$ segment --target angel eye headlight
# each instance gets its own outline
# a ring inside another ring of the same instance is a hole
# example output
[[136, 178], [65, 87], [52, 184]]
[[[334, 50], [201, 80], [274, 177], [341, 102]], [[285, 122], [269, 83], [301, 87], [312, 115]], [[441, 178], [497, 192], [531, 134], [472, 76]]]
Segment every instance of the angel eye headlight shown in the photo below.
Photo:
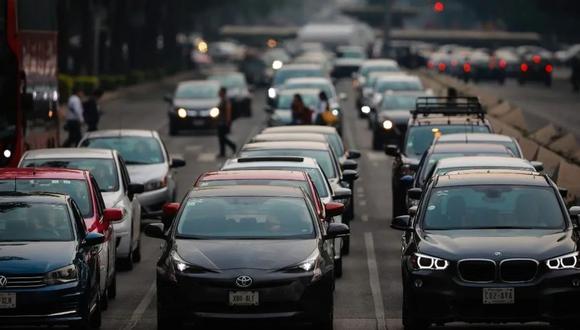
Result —
[[425, 254], [415, 253], [410, 258], [411, 267], [416, 270], [443, 270], [447, 269], [449, 265], [448, 261], [443, 259], [426, 255]]
[[569, 254], [554, 258], [547, 260], [546, 263], [547, 267], [552, 270], [573, 269], [580, 269], [579, 259], [578, 261], [579, 252], [575, 252]]

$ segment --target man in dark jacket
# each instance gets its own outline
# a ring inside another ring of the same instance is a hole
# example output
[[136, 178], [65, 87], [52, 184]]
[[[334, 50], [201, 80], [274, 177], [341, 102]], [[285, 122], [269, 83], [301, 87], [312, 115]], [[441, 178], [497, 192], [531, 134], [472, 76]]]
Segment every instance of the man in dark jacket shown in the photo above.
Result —
[[87, 125], [88, 132], [97, 130], [98, 124], [100, 117], [100, 111], [99, 100], [103, 94], [103, 90], [99, 89], [95, 89], [92, 94], [91, 98], [83, 104], [84, 115], [84, 119]]
[[233, 153], [237, 152], [236, 151], [236, 144], [230, 140], [227, 136], [230, 132], [232, 120], [232, 106], [230, 102], [227, 97], [227, 92], [226, 88], [222, 87], [219, 91], [220, 104], [218, 105], [219, 113], [217, 120], [218, 122], [217, 129], [220, 152], [218, 156], [221, 157], [225, 157], [225, 146], [227, 145], [231, 148]]

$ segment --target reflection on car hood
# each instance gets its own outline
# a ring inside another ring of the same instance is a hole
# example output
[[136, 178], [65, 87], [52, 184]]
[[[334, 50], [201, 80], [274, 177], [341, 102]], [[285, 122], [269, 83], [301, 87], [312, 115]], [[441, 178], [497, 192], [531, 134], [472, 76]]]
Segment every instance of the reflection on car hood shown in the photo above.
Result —
[[127, 168], [132, 183], [136, 183], [145, 184], [151, 180], [157, 180], [162, 178], [167, 174], [169, 169], [167, 164], [163, 163], [158, 164], [142, 165], [128, 165]]
[[179, 256], [189, 263], [213, 270], [240, 269], [256, 269], [271, 270], [278, 269], [297, 264], [307, 259], [317, 247], [317, 243], [315, 239], [303, 240], [194, 240], [180, 239], [176, 241], [176, 249]]
[[[566, 254], [575, 250], [575, 245], [571, 237], [572, 231], [563, 232], [558, 230], [502, 229], [486, 230], [457, 230], [431, 231], [423, 234], [423, 238], [418, 247], [420, 252], [430, 255], [452, 260], [467, 258], [505, 259], [510, 258], [533, 258], [539, 261]], [[496, 252], [502, 253], [500, 257], [496, 256]]]
[[0, 242], [0, 270], [2, 275], [21, 274], [21, 275], [30, 274], [42, 274], [72, 264], [75, 256], [77, 241], [70, 242]]
[[410, 117], [410, 111], [408, 110], [384, 110], [379, 112], [379, 118], [385, 120], [383, 119], [388, 119], [396, 123], [397, 124], [406, 124], [408, 121]]
[[174, 99], [174, 106], [179, 109], [180, 107], [188, 109], [200, 109], [205, 110], [217, 106], [219, 102], [219, 98], [214, 98], [210, 99]]

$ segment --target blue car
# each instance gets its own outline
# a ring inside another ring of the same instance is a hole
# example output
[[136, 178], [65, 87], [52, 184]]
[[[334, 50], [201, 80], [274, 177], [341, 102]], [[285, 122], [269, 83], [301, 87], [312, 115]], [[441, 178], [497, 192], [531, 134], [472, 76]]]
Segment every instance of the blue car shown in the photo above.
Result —
[[87, 329], [99, 327], [101, 321], [98, 248], [105, 238], [102, 234], [87, 231], [82, 216], [76, 203], [67, 195], [40, 193], [27, 194], [11, 192], [0, 194], [0, 324], [11, 325], [48, 324], [69, 325], [76, 329]]

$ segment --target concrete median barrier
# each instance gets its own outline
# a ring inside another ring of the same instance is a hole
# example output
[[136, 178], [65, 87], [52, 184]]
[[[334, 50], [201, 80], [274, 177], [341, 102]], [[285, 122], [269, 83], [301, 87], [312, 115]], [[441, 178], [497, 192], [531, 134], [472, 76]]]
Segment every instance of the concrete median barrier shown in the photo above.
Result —
[[512, 107], [510, 103], [506, 102], [501, 102], [495, 106], [488, 108], [488, 112], [491, 116], [498, 117], [504, 116], [506, 114], [511, 111]]
[[527, 138], [521, 137], [517, 138], [525, 158], [529, 160], [534, 160], [537, 158], [539, 149], [540, 147], [537, 143]]
[[518, 108], [511, 108], [513, 109], [502, 116], [500, 116], [500, 120], [524, 132], [528, 132], [528, 126], [522, 110]]
[[566, 161], [561, 161], [558, 172], [558, 177], [557, 182], [558, 186], [568, 189], [568, 194], [567, 203], [577, 203], [580, 198], [580, 166], [570, 163]]
[[568, 158], [572, 158], [574, 155], [574, 153], [578, 151], [578, 145], [575, 137], [573, 133], [569, 133], [557, 139], [547, 147], [552, 150], [553, 150], [563, 155]]
[[530, 138], [542, 145], [546, 146], [550, 144], [553, 140], [557, 138], [560, 134], [559, 130], [553, 125], [549, 124], [536, 131], [530, 135]]
[[544, 172], [557, 181], [559, 175], [558, 170], [560, 164], [563, 160], [561, 156], [550, 150], [544, 147], [540, 146], [537, 155], [536, 160], [543, 162], [544, 166]]
[[507, 124], [501, 120], [497, 118], [488, 118], [488, 119], [491, 123], [495, 133], [500, 134], [506, 135], [514, 137], [518, 139], [522, 137], [522, 133], [517, 129]]

